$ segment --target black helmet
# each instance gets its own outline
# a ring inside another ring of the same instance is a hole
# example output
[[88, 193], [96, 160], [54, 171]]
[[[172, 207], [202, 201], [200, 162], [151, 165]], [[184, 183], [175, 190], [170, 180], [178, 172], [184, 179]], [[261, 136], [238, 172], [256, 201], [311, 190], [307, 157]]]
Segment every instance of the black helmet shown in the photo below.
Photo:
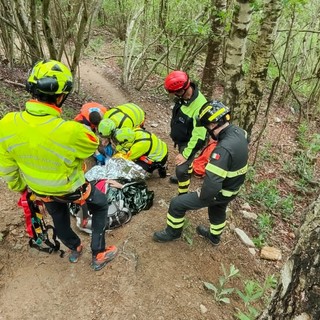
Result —
[[218, 123], [220, 127], [222, 125], [226, 122], [230, 120], [230, 109], [221, 102], [219, 101], [209, 101], [203, 105], [200, 110], [198, 120], [198, 125], [201, 126], [207, 126], [211, 123]]

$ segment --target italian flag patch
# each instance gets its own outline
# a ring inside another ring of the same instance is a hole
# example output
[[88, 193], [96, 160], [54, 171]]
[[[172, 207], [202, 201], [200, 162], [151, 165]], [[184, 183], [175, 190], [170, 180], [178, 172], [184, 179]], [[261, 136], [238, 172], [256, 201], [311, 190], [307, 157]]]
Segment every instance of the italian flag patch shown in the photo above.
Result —
[[220, 158], [220, 154], [216, 153], [213, 153], [211, 156], [212, 159], [219, 160]]

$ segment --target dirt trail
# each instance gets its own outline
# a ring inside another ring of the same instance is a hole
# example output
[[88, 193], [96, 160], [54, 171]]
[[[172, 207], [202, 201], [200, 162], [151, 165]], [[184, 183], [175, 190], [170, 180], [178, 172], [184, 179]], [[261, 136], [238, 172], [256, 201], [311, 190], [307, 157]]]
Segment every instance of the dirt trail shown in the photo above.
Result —
[[[61, 258], [57, 255], [48, 255], [28, 248], [24, 227], [22, 211], [16, 207], [17, 195], [7, 190], [4, 183], [0, 182], [1, 201], [0, 206], [2, 229], [9, 224], [13, 224], [5, 241], [0, 242], [0, 320], [39, 319], [94, 319], [123, 320], [128, 319], [155, 320], [231, 319], [235, 311], [233, 306], [222, 306], [216, 303], [210, 294], [203, 289], [203, 281], [216, 282], [221, 273], [221, 261], [227, 266], [233, 262], [245, 275], [248, 268], [259, 270], [258, 261], [239, 243], [235, 236], [227, 230], [224, 236], [224, 243], [216, 249], [193, 234], [194, 243], [192, 247], [182, 240], [167, 244], [154, 243], [151, 239], [153, 232], [164, 227], [169, 200], [176, 192], [176, 186], [170, 185], [167, 179], [160, 179], [155, 175], [148, 182], [149, 188], [155, 191], [155, 198], [153, 207], [136, 215], [129, 224], [108, 234], [107, 243], [118, 245], [120, 252], [118, 258], [100, 272], [93, 272], [89, 266], [91, 257], [89, 245], [90, 241], [88, 234], [78, 232], [85, 245], [84, 254], [77, 264], [70, 264], [66, 258]], [[101, 72], [102, 67], [88, 62], [80, 67], [84, 88], [102, 101], [115, 105], [129, 100], [112, 82], [107, 80]], [[149, 112], [150, 121], [165, 124], [164, 113], [155, 112], [154, 106], [146, 103], [141, 106]], [[193, 214], [190, 219], [193, 231], [197, 223], [207, 223], [206, 211], [200, 211]], [[169, 144], [166, 127], [160, 126], [157, 130]], [[10, 221], [9, 216], [14, 216], [14, 221]]]
[[80, 67], [81, 85], [96, 98], [99, 99], [99, 102], [108, 106], [113, 106], [128, 102], [128, 99], [123, 92], [119, 90], [112, 80], [106, 81], [106, 79], [101, 72], [103, 69], [102, 67], [95, 64], [94, 62], [86, 60], [85, 62], [80, 63]]

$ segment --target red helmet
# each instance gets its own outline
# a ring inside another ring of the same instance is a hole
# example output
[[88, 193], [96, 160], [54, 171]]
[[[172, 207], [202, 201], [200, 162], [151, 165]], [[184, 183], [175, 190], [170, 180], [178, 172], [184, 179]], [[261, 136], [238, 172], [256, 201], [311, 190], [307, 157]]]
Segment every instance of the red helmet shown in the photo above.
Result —
[[188, 76], [186, 72], [180, 71], [171, 71], [165, 79], [164, 86], [166, 90], [170, 93], [173, 93], [180, 90], [184, 90], [188, 89], [190, 85], [190, 81]]

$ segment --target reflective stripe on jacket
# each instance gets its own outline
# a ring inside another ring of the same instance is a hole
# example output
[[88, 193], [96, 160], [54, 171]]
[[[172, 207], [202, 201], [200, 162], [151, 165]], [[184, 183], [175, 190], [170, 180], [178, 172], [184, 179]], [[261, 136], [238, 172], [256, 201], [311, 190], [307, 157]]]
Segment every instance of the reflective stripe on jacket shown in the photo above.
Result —
[[205, 142], [206, 136], [206, 129], [203, 127], [196, 127], [196, 120], [199, 114], [200, 109], [207, 101], [201, 92], [200, 92], [195, 84], [191, 84], [194, 91], [192, 96], [189, 101], [185, 101], [180, 99], [176, 103], [174, 107], [172, 112], [171, 125], [171, 131], [170, 135], [175, 144], [179, 146], [186, 145], [183, 151], [183, 156], [187, 159], [194, 154], [203, 147]]
[[168, 151], [166, 143], [161, 140], [156, 136], [152, 133], [149, 132], [142, 129], [134, 129], [135, 135], [133, 144], [127, 152], [127, 158], [134, 161], [145, 155], [153, 162], [159, 162], [167, 155]]
[[118, 129], [119, 129], [124, 127], [133, 129], [143, 125], [145, 120], [145, 114], [143, 110], [138, 106], [132, 103], [126, 103], [128, 104], [121, 105], [110, 109], [105, 113], [104, 118], [108, 118], [112, 120], [115, 124]]
[[17, 191], [22, 191], [28, 185], [35, 193], [46, 195], [63, 195], [74, 191], [85, 182], [84, 173], [82, 169], [83, 164], [83, 160], [92, 155], [97, 148], [98, 144], [98, 140], [93, 132], [78, 122], [72, 121], [66, 121], [60, 118], [60, 109], [54, 106], [32, 100], [26, 103], [26, 111], [8, 113], [4, 118], [0, 120], [0, 174], [6, 181], [10, 189]]
[[246, 132], [242, 129], [232, 124], [230, 124], [219, 133], [218, 142], [210, 157], [209, 162], [206, 167], [206, 175], [201, 189], [200, 198], [204, 200], [212, 200], [215, 198], [220, 199], [220, 196], [227, 197], [235, 196], [239, 191], [241, 186], [244, 182], [246, 173], [248, 168], [248, 142], [246, 136]]

